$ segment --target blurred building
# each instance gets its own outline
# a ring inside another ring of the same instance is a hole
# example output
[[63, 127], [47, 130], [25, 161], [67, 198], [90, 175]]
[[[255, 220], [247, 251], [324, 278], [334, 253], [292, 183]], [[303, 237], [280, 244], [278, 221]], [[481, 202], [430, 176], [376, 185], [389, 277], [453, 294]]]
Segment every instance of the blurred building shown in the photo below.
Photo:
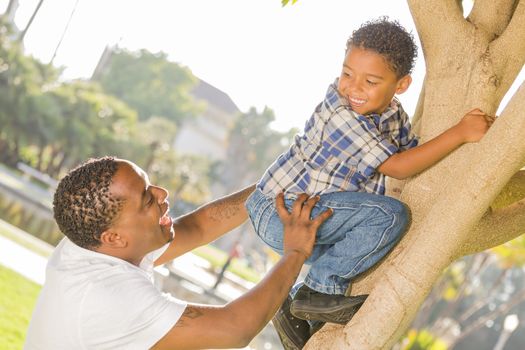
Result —
[[240, 111], [233, 101], [226, 93], [200, 79], [192, 93], [195, 98], [206, 103], [206, 107], [202, 114], [196, 118], [185, 122], [180, 129], [174, 144], [175, 149], [179, 152], [205, 156], [215, 160], [225, 160], [227, 155], [228, 139], [229, 130]]
[[[228, 132], [238, 114], [241, 113], [239, 109], [230, 97], [223, 91], [196, 77], [198, 82], [192, 92], [193, 97], [200, 102], [204, 103], [205, 107], [203, 111], [197, 118], [185, 121], [183, 125], [178, 125], [178, 131], [175, 139], [173, 145], [177, 152], [183, 154], [189, 154], [207, 157], [211, 160], [218, 161], [226, 159], [228, 143]], [[112, 54], [116, 51], [117, 46], [107, 46], [102, 54], [92, 76], [92, 79], [97, 79], [110, 62]]]

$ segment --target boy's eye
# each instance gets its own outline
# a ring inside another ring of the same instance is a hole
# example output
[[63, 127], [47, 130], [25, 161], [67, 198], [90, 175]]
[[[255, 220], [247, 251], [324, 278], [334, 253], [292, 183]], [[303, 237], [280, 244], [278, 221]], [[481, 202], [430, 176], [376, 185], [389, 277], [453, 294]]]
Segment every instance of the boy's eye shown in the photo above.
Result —
[[377, 82], [372, 81], [368, 80], [367, 80], [367, 83], [371, 85], [376, 85], [379, 83]]

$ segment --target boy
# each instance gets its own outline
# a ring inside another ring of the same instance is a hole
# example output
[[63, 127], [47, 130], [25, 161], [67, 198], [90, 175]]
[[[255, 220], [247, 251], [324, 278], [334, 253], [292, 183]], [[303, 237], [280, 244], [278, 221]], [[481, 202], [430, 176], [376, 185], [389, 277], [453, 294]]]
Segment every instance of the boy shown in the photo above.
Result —
[[348, 322], [367, 296], [348, 297], [344, 295], [352, 280], [382, 259], [394, 246], [409, 226], [409, 212], [403, 204], [394, 199], [385, 196], [385, 175], [400, 179], [409, 177], [429, 168], [465, 142], [478, 142], [493, 122], [493, 118], [476, 109], [467, 113], [459, 123], [435, 138], [419, 146], [417, 137], [413, 135], [407, 115], [394, 95], [404, 93], [411, 84], [411, 73], [418, 50], [412, 36], [399, 23], [381, 18], [362, 25], [348, 40], [341, 75], [328, 89], [326, 96], [306, 123], [303, 135], [297, 135], [294, 144], [269, 167], [257, 185], [257, 189], [248, 199], [246, 205], [255, 230], [265, 243], [278, 252], [282, 252], [282, 228], [273, 204], [275, 196], [282, 191], [290, 202], [299, 192], [320, 197], [313, 214], [332, 207], [333, 215], [319, 228], [313, 253], [307, 262], [311, 268], [303, 283], [283, 305], [274, 319], [274, 324], [286, 348], [301, 348], [307, 340], [311, 332], [305, 320], [313, 320], [343, 324]]

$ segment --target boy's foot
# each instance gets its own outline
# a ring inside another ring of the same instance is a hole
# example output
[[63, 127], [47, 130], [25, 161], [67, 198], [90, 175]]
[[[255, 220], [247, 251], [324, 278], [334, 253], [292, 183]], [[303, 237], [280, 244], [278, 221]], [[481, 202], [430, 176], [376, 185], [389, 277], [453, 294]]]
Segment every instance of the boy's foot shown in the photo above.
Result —
[[290, 307], [291, 299], [289, 295], [272, 320], [272, 322], [277, 332], [283, 346], [285, 350], [301, 350], [310, 337], [310, 326], [308, 322], [293, 316], [290, 312]]
[[290, 311], [292, 315], [304, 320], [315, 320], [340, 324], [344, 324], [348, 323], [364, 302], [368, 295], [351, 296], [337, 295], [333, 295], [321, 293], [314, 290], [303, 284], [297, 291], [290, 307]]
[[310, 326], [310, 336], [311, 336], [321, 329], [325, 324], [325, 322], [319, 321], [308, 321], [308, 322]]

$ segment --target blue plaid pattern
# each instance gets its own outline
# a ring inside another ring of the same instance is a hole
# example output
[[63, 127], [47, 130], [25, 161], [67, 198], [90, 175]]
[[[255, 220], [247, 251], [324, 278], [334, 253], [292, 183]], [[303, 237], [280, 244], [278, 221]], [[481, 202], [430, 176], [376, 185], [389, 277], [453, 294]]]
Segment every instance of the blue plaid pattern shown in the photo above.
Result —
[[296, 135], [294, 142], [286, 152], [280, 155], [266, 171], [257, 186], [265, 194], [275, 195], [283, 190], [289, 198], [301, 192], [316, 195], [338, 191], [365, 192], [379, 194], [385, 194], [385, 176], [375, 170], [387, 159], [397, 152], [417, 146], [418, 138], [412, 133], [408, 116], [403, 110], [399, 101], [395, 98], [383, 114], [360, 115], [352, 110], [345, 98], [337, 92], [337, 80], [329, 86], [324, 102], [320, 103], [306, 124], [302, 135]]

